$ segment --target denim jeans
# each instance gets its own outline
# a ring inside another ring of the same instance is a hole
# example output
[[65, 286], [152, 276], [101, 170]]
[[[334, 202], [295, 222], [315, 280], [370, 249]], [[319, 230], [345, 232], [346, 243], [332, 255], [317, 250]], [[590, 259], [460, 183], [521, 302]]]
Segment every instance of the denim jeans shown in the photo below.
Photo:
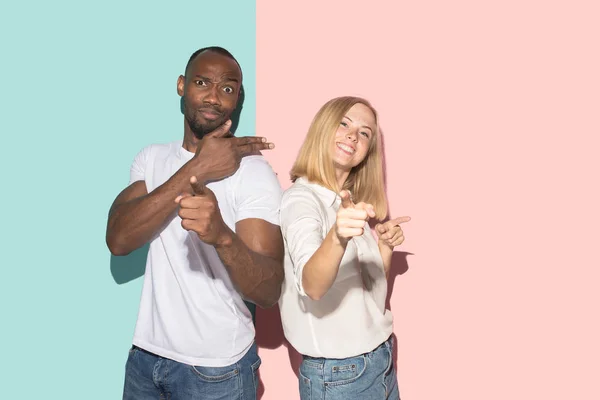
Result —
[[261, 362], [257, 352], [256, 344], [253, 344], [244, 357], [235, 364], [224, 367], [210, 367], [192, 366], [161, 357], [134, 346], [130, 350], [126, 366], [123, 400], [146, 400], [150, 399], [165, 400], [191, 400], [195, 399], [210, 400], [256, 400], [257, 396], [258, 380], [257, 372]]
[[392, 336], [388, 340], [369, 353], [345, 359], [336, 359], [316, 358], [304, 356], [299, 370], [299, 387], [301, 400], [400, 400], [395, 368], [392, 359]]

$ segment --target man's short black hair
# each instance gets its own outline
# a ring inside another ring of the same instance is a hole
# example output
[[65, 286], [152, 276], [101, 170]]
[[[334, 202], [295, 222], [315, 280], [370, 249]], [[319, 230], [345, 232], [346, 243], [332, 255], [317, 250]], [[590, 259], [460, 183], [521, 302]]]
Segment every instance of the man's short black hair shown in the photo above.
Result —
[[230, 58], [235, 61], [239, 68], [241, 73], [243, 72], [239, 63], [233, 55], [227, 50], [221, 47], [217, 46], [208, 46], [210, 47], [205, 47], [197, 50], [191, 55], [186, 65], [185, 70], [186, 76], [189, 67], [193, 60], [200, 54], [207, 51], [211, 51]]

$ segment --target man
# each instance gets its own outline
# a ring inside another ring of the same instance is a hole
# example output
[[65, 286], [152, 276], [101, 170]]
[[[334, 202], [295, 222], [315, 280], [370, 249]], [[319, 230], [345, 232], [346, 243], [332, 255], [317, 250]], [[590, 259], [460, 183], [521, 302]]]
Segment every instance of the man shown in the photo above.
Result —
[[281, 190], [273, 170], [258, 151], [274, 148], [265, 139], [256, 137], [234, 138], [229, 132], [231, 114], [237, 107], [242, 85], [242, 73], [239, 64], [226, 49], [209, 46], [192, 54], [184, 74], [177, 79], [177, 92], [183, 99], [184, 136], [182, 141], [145, 147], [136, 157], [131, 168], [130, 185], [117, 196], [109, 212], [107, 231], [107, 243], [112, 255], [125, 255], [149, 242], [149, 250], [137, 324], [126, 367], [123, 399], [256, 399], [257, 380], [256, 374], [260, 361], [254, 341], [254, 328], [251, 314], [244, 302], [244, 298], [262, 307], [270, 307], [278, 301], [283, 277], [283, 244], [278, 222]]

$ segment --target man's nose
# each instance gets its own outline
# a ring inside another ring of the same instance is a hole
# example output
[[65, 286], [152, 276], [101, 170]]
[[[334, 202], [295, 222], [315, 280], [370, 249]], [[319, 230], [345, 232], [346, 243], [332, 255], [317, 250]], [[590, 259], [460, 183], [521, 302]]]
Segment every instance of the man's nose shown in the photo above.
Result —
[[212, 105], [220, 105], [221, 103], [220, 99], [217, 85], [212, 85], [209, 89], [204, 98], [203, 101]]

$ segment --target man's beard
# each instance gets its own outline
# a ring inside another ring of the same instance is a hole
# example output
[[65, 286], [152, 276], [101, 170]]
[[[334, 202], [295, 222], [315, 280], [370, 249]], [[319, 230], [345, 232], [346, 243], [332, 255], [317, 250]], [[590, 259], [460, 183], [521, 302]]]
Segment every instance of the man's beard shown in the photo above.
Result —
[[190, 129], [194, 134], [197, 139], [201, 140], [204, 136], [213, 131], [224, 123], [229, 117], [229, 115], [223, 113], [219, 110], [214, 110], [220, 113], [220, 117], [214, 120], [210, 121], [201, 122], [202, 119], [203, 118], [197, 115], [197, 110], [193, 109], [189, 109], [186, 105], [184, 115]]
[[185, 117], [187, 122], [190, 129], [194, 134], [196, 138], [200, 140], [207, 134], [215, 130], [219, 126], [223, 124], [223, 117], [217, 119], [213, 121], [208, 121], [204, 123], [200, 122], [200, 120], [193, 115], [192, 115], [191, 119], [186, 113]]

